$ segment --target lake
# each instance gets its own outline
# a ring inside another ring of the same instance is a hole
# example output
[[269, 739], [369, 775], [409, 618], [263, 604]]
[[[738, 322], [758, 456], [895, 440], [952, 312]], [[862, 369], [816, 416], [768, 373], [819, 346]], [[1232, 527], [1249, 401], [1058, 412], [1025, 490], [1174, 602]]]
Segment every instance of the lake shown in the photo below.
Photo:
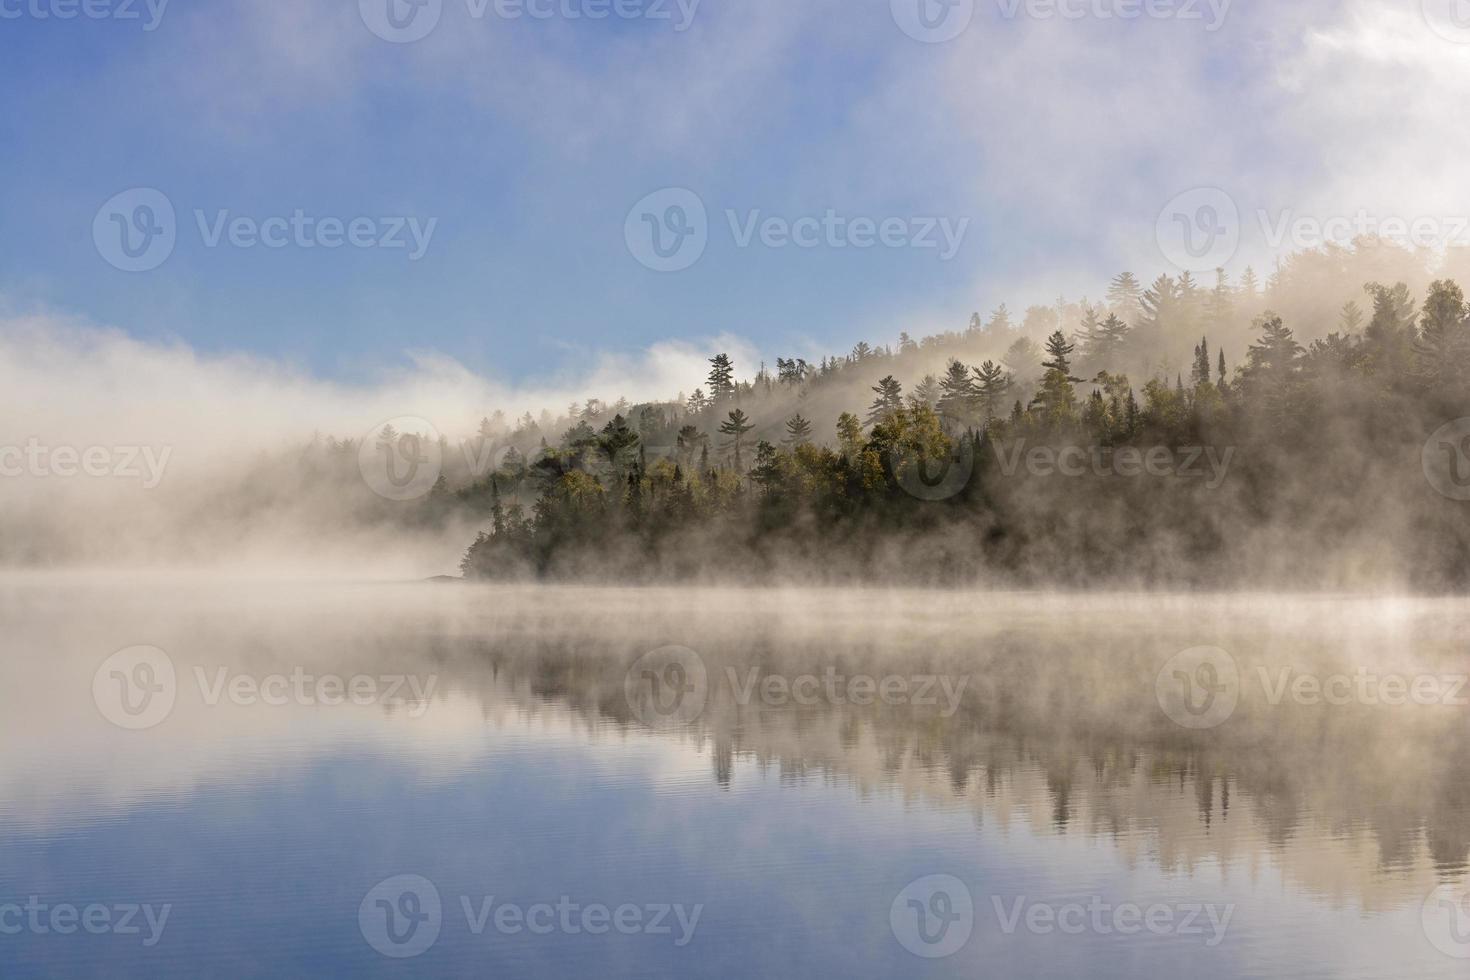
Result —
[[1457, 599], [1255, 595], [1089, 595], [813, 589], [651, 589], [259, 581], [144, 573], [129, 575], [12, 574], [0, 580], [0, 615], [7, 627], [0, 715], [0, 977], [420, 976], [1265, 977], [1464, 978], [1470, 955], [1469, 602]]

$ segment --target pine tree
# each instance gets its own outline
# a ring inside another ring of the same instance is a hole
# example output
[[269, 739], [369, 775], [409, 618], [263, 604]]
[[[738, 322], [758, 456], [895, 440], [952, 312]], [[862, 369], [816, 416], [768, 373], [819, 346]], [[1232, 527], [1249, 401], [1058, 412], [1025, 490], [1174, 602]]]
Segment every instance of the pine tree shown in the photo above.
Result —
[[710, 396], [716, 403], [733, 397], [736, 391], [733, 375], [734, 371], [733, 362], [727, 354], [721, 353], [709, 359], [711, 366], [707, 381], [710, 391]]
[[1417, 335], [1414, 303], [1405, 283], [1399, 282], [1390, 288], [1375, 282], [1366, 284], [1365, 289], [1373, 298], [1373, 314], [1364, 334], [1369, 370], [1390, 385], [1397, 384], [1409, 374]]
[[804, 445], [810, 442], [812, 427], [811, 423], [798, 413], [786, 422], [786, 427], [787, 434], [783, 441], [786, 445], [795, 446]]
[[998, 411], [1013, 384], [1011, 378], [1005, 374], [1001, 366], [990, 360], [986, 360], [981, 366], [975, 369], [979, 401], [983, 417], [982, 421], [987, 423], [998, 416]]
[[1085, 305], [1083, 309], [1083, 315], [1076, 335], [1084, 358], [1091, 358], [1101, 335], [1101, 323], [1097, 309], [1089, 305]]
[[941, 394], [941, 389], [938, 378], [931, 374], [924, 376], [915, 387], [912, 397], [916, 403], [932, 408], [937, 404]]
[[1210, 383], [1210, 372], [1211, 368], [1207, 342], [1207, 338], [1202, 338], [1200, 342], [1195, 348], [1195, 354], [1192, 372], [1192, 385], [1197, 386]]
[[742, 471], [742, 460], [741, 451], [744, 436], [753, 428], [753, 424], [741, 409], [737, 408], [729, 412], [727, 420], [721, 423], [718, 432], [731, 437], [727, 447], [733, 449], [734, 462], [737, 473]]
[[1256, 319], [1256, 326], [1261, 332], [1260, 340], [1249, 347], [1242, 380], [1248, 391], [1260, 397], [1265, 407], [1267, 416], [1279, 424], [1294, 413], [1293, 403], [1304, 349], [1295, 340], [1291, 330], [1283, 325], [1282, 318], [1268, 313]]
[[870, 427], [874, 425], [888, 420], [903, 407], [902, 386], [891, 374], [882, 379], [871, 390], [878, 395], [870, 407], [867, 423]]
[[1247, 311], [1250, 307], [1259, 297], [1259, 283], [1253, 267], [1247, 266], [1242, 276], [1239, 294], [1248, 301]]
[[1054, 370], [1059, 372], [1070, 381], [1078, 381], [1082, 379], [1070, 378], [1071, 372], [1070, 358], [1075, 350], [1075, 345], [1069, 343], [1064, 333], [1060, 330], [1056, 330], [1049, 337], [1045, 344], [1045, 350], [1049, 359], [1042, 362], [1042, 369], [1049, 371]]
[[1135, 324], [1141, 312], [1141, 303], [1142, 289], [1138, 281], [1131, 272], [1124, 271], [1111, 280], [1107, 294], [1109, 308], [1127, 325]]
[[949, 362], [945, 376], [938, 382], [941, 393], [937, 406], [940, 413], [962, 425], [971, 424], [976, 404], [977, 392], [968, 367], [956, 359]]
[[1467, 317], [1470, 311], [1461, 288], [1453, 281], [1439, 280], [1432, 283], [1420, 316], [1420, 334], [1413, 346], [1416, 362], [1416, 374], [1424, 388], [1438, 388], [1447, 380], [1463, 382], [1470, 353], [1470, 339], [1467, 335]]

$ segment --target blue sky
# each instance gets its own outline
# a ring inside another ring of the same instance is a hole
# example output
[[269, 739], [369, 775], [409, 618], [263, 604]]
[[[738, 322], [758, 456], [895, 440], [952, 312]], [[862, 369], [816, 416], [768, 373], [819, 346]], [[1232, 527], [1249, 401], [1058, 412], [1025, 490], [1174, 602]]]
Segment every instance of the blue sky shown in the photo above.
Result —
[[[1154, 235], [1159, 210], [1176, 194], [1196, 187], [1227, 187], [1242, 211], [1371, 207], [1407, 214], [1448, 213], [1457, 179], [1444, 153], [1464, 141], [1424, 118], [1462, 103], [1470, 48], [1434, 30], [1416, 2], [1237, 3], [1198, 9], [1200, 19], [1099, 17], [1116, 0], [1088, 0], [1077, 19], [1008, 10], [1009, 0], [975, 0], [964, 32], [939, 44], [913, 38], [900, 27], [902, 0], [702, 0], [684, 30], [672, 1], [669, 20], [472, 17], [466, 0], [445, 0], [435, 29], [415, 43], [390, 43], [368, 29], [374, 0], [302, 0], [289, 4], [171, 0], [152, 31], [143, 0], [139, 20], [37, 17], [67, 0], [0, 0], [0, 141], [0, 300], [9, 314], [46, 312], [118, 329], [145, 343], [179, 343], [206, 357], [241, 352], [332, 382], [370, 380], [426, 351], [505, 384], [586, 372], [606, 357], [636, 359], [659, 342], [738, 338], [760, 356], [819, 354], [964, 324], [971, 311], [1097, 292], [1121, 266], [1148, 277], [1170, 266]], [[372, 217], [375, 241], [399, 218], [435, 223], [421, 259], [399, 248], [208, 247], [197, 218], [290, 216], [298, 209], [313, 219]], [[898, 220], [912, 237], [930, 218], [965, 227], [952, 258], [935, 248], [740, 245], [728, 219], [821, 217], [829, 210], [842, 219]], [[691, 266], [671, 273], [645, 269], [624, 240], [630, 209], [647, 194], [671, 187], [693, 190], [708, 210], [708, 246]], [[176, 211], [176, 245], [156, 269], [127, 273], [107, 263], [92, 230], [104, 202], [137, 187], [160, 190]], [[1253, 254], [1248, 220], [1232, 268]], [[1399, 176], [1410, 164], [1423, 173], [1410, 189]], [[597, 0], [557, 0], [576, 11]]]

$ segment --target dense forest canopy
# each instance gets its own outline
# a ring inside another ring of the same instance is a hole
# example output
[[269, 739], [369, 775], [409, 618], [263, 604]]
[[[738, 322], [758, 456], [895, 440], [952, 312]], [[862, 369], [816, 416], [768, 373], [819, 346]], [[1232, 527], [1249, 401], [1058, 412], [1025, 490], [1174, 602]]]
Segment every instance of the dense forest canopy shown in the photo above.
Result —
[[[85, 520], [48, 521], [44, 498], [23, 497], [0, 535], [7, 561], [53, 563], [124, 554], [129, 541], [144, 555], [206, 561], [281, 554], [415, 556], [398, 567], [443, 568], [460, 555], [468, 577], [554, 577], [604, 581], [881, 581], [954, 585], [1132, 587], [1459, 588], [1467, 579], [1466, 496], [1470, 496], [1470, 445], [1451, 423], [1470, 415], [1470, 327], [1460, 282], [1470, 282], [1470, 250], [1435, 253], [1366, 240], [1292, 255], [1268, 275], [1115, 274], [1090, 297], [1018, 309], [990, 304], [949, 331], [921, 337], [902, 328], [829, 356], [795, 352], [748, 364], [716, 349], [677, 397], [631, 403], [606, 390], [554, 411], [482, 411], [460, 422], [436, 417], [426, 432], [401, 418], [358, 439], [320, 436], [270, 451], [242, 450], [193, 482], [172, 479], [118, 519], [124, 501], [90, 516], [113, 529], [99, 536]], [[383, 484], [385, 465], [405, 482]]]
[[[1241, 584], [1458, 586], [1470, 567], [1464, 505], [1426, 478], [1429, 434], [1470, 410], [1470, 308], [1455, 280], [1435, 278], [1418, 297], [1406, 282], [1368, 280], [1346, 295], [1324, 287], [1361, 265], [1388, 267], [1413, 257], [1385, 245], [1296, 255], [1262, 285], [1252, 272], [1202, 285], [1189, 273], [1141, 282], [1126, 271], [1112, 280], [1103, 299], [974, 316], [964, 331], [877, 347], [860, 342], [850, 353], [813, 362], [783, 356], [744, 379], [726, 354], [715, 354], [701, 386], [669, 404], [572, 405], [551, 431], [527, 415], [514, 426], [488, 417], [480, 439], [505, 445], [496, 467], [458, 485], [443, 477], [425, 506], [432, 512], [471, 508], [488, 522], [461, 564], [469, 577], [565, 576], [623, 580], [802, 576], [962, 583], [1161, 585]], [[1449, 455], [1443, 479], [1458, 480], [1460, 460]], [[1280, 308], [1311, 326], [1308, 343]], [[1322, 289], [1314, 307], [1300, 297]]]

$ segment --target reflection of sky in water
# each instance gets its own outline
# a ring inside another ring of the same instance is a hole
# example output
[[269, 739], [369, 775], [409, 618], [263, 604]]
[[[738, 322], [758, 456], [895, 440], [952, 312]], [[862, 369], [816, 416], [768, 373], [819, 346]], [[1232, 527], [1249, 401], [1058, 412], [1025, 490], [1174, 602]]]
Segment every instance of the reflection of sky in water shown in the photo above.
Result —
[[[656, 735], [603, 712], [602, 678], [546, 663], [554, 649], [519, 667], [512, 651], [491, 670], [428, 638], [397, 653], [401, 663], [433, 664], [450, 690], [418, 721], [372, 708], [205, 707], [184, 693], [173, 717], [151, 732], [120, 732], [101, 721], [89, 700], [90, 670], [147, 622], [160, 645], [183, 652], [189, 635], [209, 638], [209, 662], [267, 671], [285, 636], [341, 669], [383, 670], [375, 651], [331, 647], [288, 610], [240, 617], [224, 604], [160, 619], [156, 602], [114, 612], [113, 624], [35, 618], [20, 625], [21, 650], [54, 652], [21, 670], [14, 652], [3, 668], [6, 747], [0, 772], [0, 900], [174, 904], [159, 946], [143, 950], [139, 936], [0, 936], [0, 976], [584, 975], [1080, 976], [1463, 976], [1465, 965], [1434, 950], [1423, 936], [1419, 903], [1438, 882], [1463, 880], [1465, 797], [1422, 801], [1433, 781], [1408, 757], [1399, 773], [1353, 776], [1358, 761], [1318, 750], [1303, 757], [1344, 773], [1308, 774], [1309, 763], [1228, 744], [1210, 755], [1129, 735], [1059, 742], [1044, 729], [935, 733], [932, 719], [853, 717], [850, 711], [766, 711], [678, 736]], [[674, 935], [472, 934], [460, 904], [494, 895], [496, 903], [703, 904], [692, 943], [677, 949]], [[1235, 905], [1223, 943], [1210, 949], [1208, 919], [1197, 936], [1003, 933], [993, 901], [1084, 905], [1094, 896], [1113, 902]], [[423, 956], [399, 962], [377, 955], [358, 932], [358, 904], [377, 881], [408, 872], [432, 879], [444, 902], [440, 938]], [[926, 962], [904, 951], [889, 928], [890, 902], [916, 877], [953, 874], [975, 897], [975, 934], [954, 957]], [[1363, 792], [1353, 778], [1370, 778], [1377, 798], [1342, 803]], [[45, 678], [43, 693], [16, 685], [17, 678]]]

